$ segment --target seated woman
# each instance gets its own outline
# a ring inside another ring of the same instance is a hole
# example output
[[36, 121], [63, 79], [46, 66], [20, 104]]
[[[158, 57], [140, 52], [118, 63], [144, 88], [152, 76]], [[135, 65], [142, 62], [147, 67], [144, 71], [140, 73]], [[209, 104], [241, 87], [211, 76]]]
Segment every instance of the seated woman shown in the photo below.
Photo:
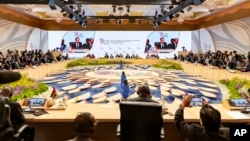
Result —
[[88, 112], [83, 112], [85, 113], [78, 113], [78, 114], [74, 120], [74, 126], [75, 134], [76, 134], [75, 138], [74, 138], [70, 140], [66, 140], [69, 141], [94, 141], [91, 138], [91, 136], [94, 132], [96, 128], [98, 122], [92, 114]]

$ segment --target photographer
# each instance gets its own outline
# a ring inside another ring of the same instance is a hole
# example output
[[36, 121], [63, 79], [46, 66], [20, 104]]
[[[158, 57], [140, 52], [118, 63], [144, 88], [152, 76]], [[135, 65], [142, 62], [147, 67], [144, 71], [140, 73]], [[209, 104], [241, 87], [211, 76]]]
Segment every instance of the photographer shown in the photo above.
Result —
[[182, 102], [176, 112], [175, 115], [174, 121], [179, 131], [184, 137], [190, 141], [202, 141], [200, 140], [207, 141], [229, 141], [229, 131], [224, 130], [220, 129], [221, 125], [221, 116], [220, 112], [216, 109], [209, 105], [205, 99], [202, 99], [202, 106], [200, 110], [200, 125], [196, 124], [190, 124], [185, 122], [184, 117], [184, 108], [186, 107], [190, 107], [190, 103], [193, 97], [192, 95], [188, 95], [183, 98]]

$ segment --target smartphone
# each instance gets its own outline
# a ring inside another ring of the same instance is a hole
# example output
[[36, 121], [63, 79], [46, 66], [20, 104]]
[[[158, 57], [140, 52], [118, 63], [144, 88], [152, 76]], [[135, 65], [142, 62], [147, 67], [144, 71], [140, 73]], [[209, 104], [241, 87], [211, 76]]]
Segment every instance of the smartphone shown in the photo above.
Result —
[[245, 107], [248, 102], [247, 99], [230, 99], [230, 105], [236, 107]]
[[202, 106], [202, 97], [200, 96], [195, 96], [191, 99], [190, 104], [190, 106], [194, 107], [195, 106]]

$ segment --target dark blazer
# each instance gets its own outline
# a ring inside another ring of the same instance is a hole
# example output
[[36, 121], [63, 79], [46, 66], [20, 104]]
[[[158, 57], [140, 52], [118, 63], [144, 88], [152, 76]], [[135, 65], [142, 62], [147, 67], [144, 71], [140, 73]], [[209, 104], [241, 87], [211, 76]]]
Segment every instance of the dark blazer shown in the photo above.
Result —
[[185, 123], [183, 116], [183, 109], [178, 109], [175, 114], [175, 118], [174, 121], [177, 127], [177, 128], [180, 132], [182, 136], [183, 136], [190, 141], [229, 141], [229, 131], [228, 129], [228, 133], [227, 133], [221, 129], [218, 132], [206, 131], [205, 128], [197, 124], [191, 124]]
[[167, 49], [175, 49], [176, 47], [176, 45], [172, 43], [170, 43], [169, 45], [168, 43]]
[[14, 130], [17, 131], [21, 126], [22, 125], [25, 123], [25, 118], [23, 114], [22, 115], [22, 110], [20, 104], [16, 102], [14, 102], [8, 99], [5, 99], [5, 103], [9, 105], [11, 110], [10, 115], [10, 119], [12, 123]]
[[77, 42], [70, 42], [70, 47], [71, 45], [72, 49], [82, 49], [83, 47], [82, 43], [80, 42], [79, 41], [79, 46], [77, 48], [76, 43]]
[[163, 42], [163, 46], [162, 47], [161, 42], [157, 42], [156, 44], [155, 42], [155, 47], [156, 45], [157, 49], [167, 49], [167, 43], [165, 42]]
[[139, 96], [135, 98], [131, 98], [127, 99], [127, 101], [131, 101], [144, 102], [149, 102], [160, 103], [154, 100], [149, 97], [139, 97]]
[[91, 44], [87, 43], [84, 43], [83, 45], [83, 49], [91, 49]]

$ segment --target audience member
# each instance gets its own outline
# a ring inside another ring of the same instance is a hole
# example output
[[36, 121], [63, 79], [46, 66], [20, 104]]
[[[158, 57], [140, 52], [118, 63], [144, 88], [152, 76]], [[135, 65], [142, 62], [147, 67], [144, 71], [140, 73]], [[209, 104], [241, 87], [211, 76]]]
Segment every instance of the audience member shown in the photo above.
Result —
[[200, 110], [200, 124], [202, 125], [194, 124], [189, 124], [185, 122], [184, 117], [184, 109], [185, 107], [189, 107], [190, 102], [192, 98], [192, 95], [188, 95], [183, 98], [182, 102], [176, 112], [175, 115], [174, 121], [177, 127], [177, 128], [184, 137], [190, 141], [229, 141], [229, 131], [228, 133], [224, 130], [220, 129], [221, 125], [221, 115], [219, 111], [214, 108], [210, 105], [203, 98], [203, 105]]
[[12, 101], [10, 99], [12, 96], [13, 92], [12, 87], [8, 86], [4, 86], [1, 91], [0, 95], [5, 99], [5, 103], [9, 105], [11, 110], [10, 117], [12, 125], [13, 125], [14, 131], [17, 131], [25, 122], [25, 118], [23, 114], [22, 115], [22, 110], [20, 104]]
[[126, 80], [125, 79], [124, 84], [122, 88], [122, 100], [126, 100], [129, 95], [129, 91], [130, 93], [129, 88], [128, 81]]
[[123, 87], [125, 79], [126, 80], [127, 80], [126, 75], [124, 71], [122, 71], [121, 80], [121, 89]]
[[98, 122], [92, 114], [88, 112], [83, 112], [85, 113], [78, 113], [78, 114], [74, 120], [74, 128], [76, 136], [72, 139], [70, 140], [66, 140], [69, 141], [94, 141], [91, 138], [91, 136], [94, 132], [96, 128]]
[[151, 96], [150, 88], [145, 84], [140, 86], [139, 87], [137, 91], [138, 97], [134, 98], [128, 98], [127, 101], [132, 101], [145, 102], [149, 102], [160, 103], [152, 99], [152, 94]]
[[121, 69], [122, 71], [123, 67], [123, 61], [121, 60], [119, 65], [119, 69]]

